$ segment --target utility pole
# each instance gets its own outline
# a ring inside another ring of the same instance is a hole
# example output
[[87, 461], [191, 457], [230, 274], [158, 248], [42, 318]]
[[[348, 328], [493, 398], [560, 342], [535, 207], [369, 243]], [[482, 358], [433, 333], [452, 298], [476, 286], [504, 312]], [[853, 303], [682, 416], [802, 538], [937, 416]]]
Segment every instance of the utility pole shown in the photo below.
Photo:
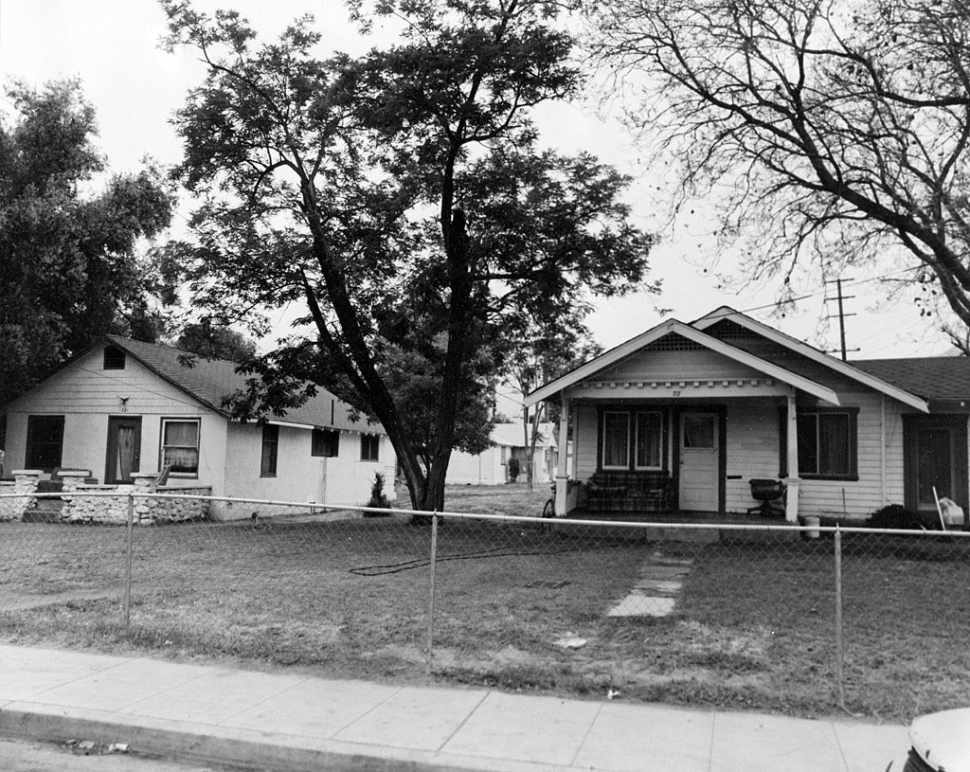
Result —
[[[842, 289], [842, 278], [834, 280], [837, 290], [837, 301], [839, 325], [840, 331], [841, 355], [842, 361], [847, 361], [847, 354], [848, 350], [846, 346], [845, 319], [846, 316], [854, 316], [854, 313], [845, 314], [844, 310], [843, 301], [845, 300], [854, 299], [855, 296], [843, 296]], [[831, 280], [824, 283], [829, 284], [833, 283]], [[856, 348], [851, 351], [860, 351]], [[831, 299], [826, 297], [826, 302]], [[831, 316], [826, 318], [832, 318]]]

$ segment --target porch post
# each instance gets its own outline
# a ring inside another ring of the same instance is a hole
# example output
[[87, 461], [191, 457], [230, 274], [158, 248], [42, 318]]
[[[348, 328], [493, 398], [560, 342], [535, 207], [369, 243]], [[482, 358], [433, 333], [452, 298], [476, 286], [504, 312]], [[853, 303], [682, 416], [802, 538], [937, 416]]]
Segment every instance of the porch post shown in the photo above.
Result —
[[786, 521], [792, 523], [797, 522], [799, 507], [799, 489], [800, 481], [798, 477], [799, 462], [798, 455], [797, 428], [795, 398], [795, 389], [791, 386], [787, 398], [787, 468], [788, 472], [786, 506]]
[[559, 429], [559, 454], [556, 480], [555, 511], [556, 517], [564, 517], [567, 512], [567, 487], [568, 475], [567, 468], [568, 446], [568, 434], [570, 403], [564, 393], [561, 398], [561, 407]]

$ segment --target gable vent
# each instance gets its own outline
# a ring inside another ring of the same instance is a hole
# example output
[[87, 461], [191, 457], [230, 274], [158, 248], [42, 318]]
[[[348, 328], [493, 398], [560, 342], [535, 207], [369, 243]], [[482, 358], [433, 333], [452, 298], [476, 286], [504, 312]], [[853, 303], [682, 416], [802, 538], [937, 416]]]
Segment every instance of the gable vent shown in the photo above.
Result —
[[696, 351], [705, 348], [700, 344], [676, 334], [669, 334], [649, 345], [646, 349], [648, 351]]
[[124, 351], [114, 346], [108, 346], [104, 349], [103, 370], [120, 370], [125, 369], [126, 359], [126, 355]]

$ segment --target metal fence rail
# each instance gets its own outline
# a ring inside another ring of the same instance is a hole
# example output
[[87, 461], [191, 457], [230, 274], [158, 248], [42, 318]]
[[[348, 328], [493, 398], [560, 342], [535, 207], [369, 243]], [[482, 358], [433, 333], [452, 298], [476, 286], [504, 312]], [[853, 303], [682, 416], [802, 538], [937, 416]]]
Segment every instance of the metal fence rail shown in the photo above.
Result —
[[[127, 513], [124, 523], [64, 522], [54, 494], [36, 494], [23, 519], [0, 521], [0, 633], [9, 639], [65, 644], [138, 645], [183, 656], [223, 655], [310, 666], [365, 677], [434, 677], [456, 681], [625, 699], [725, 705], [811, 714], [838, 708], [902, 721], [924, 711], [965, 705], [970, 695], [970, 534], [788, 526], [574, 521], [456, 513], [426, 513], [426, 525], [413, 525], [410, 510], [333, 509], [297, 502], [223, 499], [241, 518], [230, 521], [153, 522], [138, 518], [150, 499], [174, 495], [86, 491], [75, 493]], [[212, 497], [184, 496], [198, 504], [215, 501]]]

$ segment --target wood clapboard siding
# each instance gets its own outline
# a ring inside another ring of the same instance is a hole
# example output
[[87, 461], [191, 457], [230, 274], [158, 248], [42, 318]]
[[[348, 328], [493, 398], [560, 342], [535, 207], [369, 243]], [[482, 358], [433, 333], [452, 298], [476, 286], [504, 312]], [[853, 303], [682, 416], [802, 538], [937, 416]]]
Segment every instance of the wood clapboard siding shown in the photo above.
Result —
[[901, 405], [890, 399], [886, 398], [885, 417], [886, 424], [885, 485], [883, 480], [882, 421], [882, 397], [876, 394], [842, 393], [840, 397], [844, 407], [859, 407], [857, 422], [857, 446], [858, 480], [802, 480], [799, 508], [802, 513], [829, 515], [844, 515], [863, 520], [884, 504], [903, 502], [903, 458]]
[[726, 427], [726, 458], [725, 509], [729, 512], [743, 512], [757, 504], [751, 496], [750, 483], [751, 478], [777, 478], [779, 472], [780, 450], [779, 421], [777, 406], [767, 402], [743, 401], [732, 401], [727, 404]]
[[576, 456], [576, 480], [586, 480], [596, 471], [598, 464], [597, 456], [598, 448], [598, 411], [596, 407], [587, 405], [580, 405], [577, 410], [578, 424], [575, 428], [577, 435], [574, 439], [574, 445]]
[[708, 350], [692, 350], [690, 351], [668, 351], [646, 352], [634, 356], [591, 378], [591, 381], [706, 380], [764, 378], [763, 374], [715, 352]]
[[198, 415], [210, 411], [182, 390], [162, 379], [132, 357], [127, 357], [125, 370], [103, 370], [101, 348], [54, 375], [37, 388], [15, 401], [11, 406], [14, 411], [23, 413], [72, 414], [84, 413], [97, 414], [121, 414], [123, 406], [120, 397], [128, 395], [127, 412], [133, 415]]

